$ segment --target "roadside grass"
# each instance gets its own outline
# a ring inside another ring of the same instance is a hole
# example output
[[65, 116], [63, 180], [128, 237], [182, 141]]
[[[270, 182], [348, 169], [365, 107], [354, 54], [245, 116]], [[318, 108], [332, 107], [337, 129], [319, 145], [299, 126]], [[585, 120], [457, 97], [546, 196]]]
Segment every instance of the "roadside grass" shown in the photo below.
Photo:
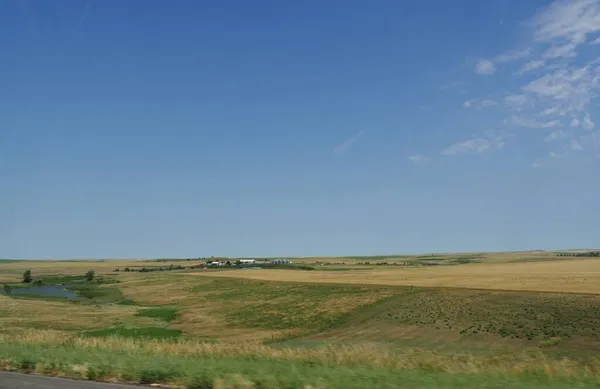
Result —
[[356, 389], [371, 388], [433, 388], [437, 389], [474, 388], [523, 389], [527, 388], [572, 389], [596, 388], [600, 383], [599, 361], [585, 366], [574, 361], [550, 359], [543, 354], [511, 354], [482, 358], [464, 354], [449, 357], [422, 350], [397, 351], [379, 347], [325, 347], [317, 349], [276, 349], [255, 343], [221, 344], [202, 343], [196, 340], [163, 340], [75, 337], [58, 332], [23, 331], [10, 335], [0, 334], [0, 368], [85, 379], [107, 381], [115, 380], [147, 384], [152, 383], [182, 385], [188, 388], [268, 388], [277, 389], [300, 388]]

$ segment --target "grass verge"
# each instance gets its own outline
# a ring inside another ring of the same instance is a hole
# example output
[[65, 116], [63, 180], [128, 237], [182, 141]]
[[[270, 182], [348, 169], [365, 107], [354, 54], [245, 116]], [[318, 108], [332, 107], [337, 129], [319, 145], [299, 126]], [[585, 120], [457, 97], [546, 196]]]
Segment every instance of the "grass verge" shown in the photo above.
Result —
[[512, 372], [477, 371], [472, 367], [473, 372], [459, 372], [437, 371], [434, 364], [422, 362], [413, 369], [397, 369], [383, 366], [337, 363], [316, 359], [278, 359], [261, 355], [243, 356], [201, 354], [195, 355], [163, 355], [142, 350], [123, 349], [119, 351], [101, 347], [84, 347], [75, 340], [69, 344], [48, 347], [41, 344], [28, 344], [8, 342], [0, 343], [0, 368], [90, 380], [109, 381], [116, 380], [134, 383], [181, 385], [189, 389], [256, 389], [260, 388], [281, 389], [362, 389], [366, 388], [441, 389], [469, 388], [504, 389], [580, 389], [597, 388], [600, 383], [597, 378], [580, 376], [564, 377], [544, 369]]

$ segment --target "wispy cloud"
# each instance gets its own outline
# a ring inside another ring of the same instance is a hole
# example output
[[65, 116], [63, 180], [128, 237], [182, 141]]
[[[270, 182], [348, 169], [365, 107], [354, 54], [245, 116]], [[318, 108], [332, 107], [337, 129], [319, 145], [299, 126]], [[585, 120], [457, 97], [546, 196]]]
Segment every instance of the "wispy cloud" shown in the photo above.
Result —
[[565, 151], [563, 152], [550, 152], [543, 158], [533, 162], [532, 165], [533, 168], [545, 168], [553, 166], [559, 164], [562, 159], [566, 158], [569, 154], [569, 153]]
[[408, 159], [412, 162], [416, 164], [421, 163], [427, 162], [429, 158], [418, 154], [417, 155], [413, 155], [408, 157]]
[[443, 84], [438, 87], [440, 91], [456, 93], [461, 94], [466, 94], [468, 93], [465, 82], [461, 80], [454, 80], [456, 81], [451, 81]]
[[495, 73], [496, 72], [496, 68], [494, 64], [491, 60], [484, 59], [480, 59], [476, 62], [475, 67], [475, 71], [477, 74], [484, 75], [491, 75]]
[[466, 108], [475, 108], [479, 109], [483, 108], [490, 107], [497, 105], [496, 101], [488, 99], [482, 100], [475, 99], [471, 99], [464, 102], [463, 105]]
[[566, 138], [569, 134], [566, 131], [562, 130], [558, 130], [549, 134], [544, 140], [545, 142], [549, 142], [558, 140]]
[[81, 18], [80, 19], [79, 24], [79, 28], [82, 28], [87, 18], [92, 4], [92, 0], [89, 0], [87, 3]]
[[340, 155], [344, 154], [350, 150], [357, 141], [361, 138], [364, 133], [364, 130], [360, 130], [355, 134], [338, 145], [333, 148], [333, 152]]
[[498, 133], [494, 131], [486, 131], [482, 135], [474, 137], [470, 139], [458, 142], [451, 145], [443, 150], [442, 149], [441, 155], [448, 156], [452, 156], [460, 154], [475, 154], [482, 153], [488, 150], [502, 148], [505, 143], [505, 139], [511, 135], [503, 133]]
[[456, 88], [464, 84], [463, 83], [462, 81], [451, 81], [440, 86], [439, 88], [442, 90], [444, 90]]
[[458, 142], [448, 147], [441, 152], [441, 155], [449, 156], [454, 155], [466, 153], [480, 153], [485, 151], [489, 149], [491, 145], [490, 141], [484, 138], [475, 138], [459, 142]]
[[[597, 153], [600, 145], [591, 134], [596, 126], [592, 117], [592, 105], [600, 88], [600, 55], [593, 51], [594, 45], [600, 43], [600, 0], [556, 0], [548, 6], [539, 10], [525, 24], [527, 31], [527, 38], [519, 43], [520, 49], [514, 49], [492, 58], [478, 61], [475, 68], [476, 74], [491, 75], [504, 63], [522, 61], [516, 74], [517, 88], [504, 98], [504, 107], [509, 111], [504, 123], [519, 127], [543, 129], [552, 129], [569, 126], [569, 131], [562, 129], [540, 134], [540, 142], [550, 142], [559, 149], [583, 152]], [[470, 150], [475, 151], [489, 149], [483, 140], [466, 144], [451, 150]], [[547, 166], [547, 161], [543, 160], [535, 162], [536, 167]], [[572, 153], [563, 154], [559, 151], [557, 155], [573, 157]], [[556, 160], [556, 156], [546, 155], [546, 159]], [[586, 49], [586, 55], [581, 54]]]
[[545, 65], [545, 61], [541, 60], [532, 60], [522, 65], [518, 72], [518, 74], [522, 75], [530, 71], [541, 68]]
[[384, 196], [391, 196], [393, 193], [393, 188], [389, 188], [389, 187], [381, 190], [381, 194]]
[[563, 124], [558, 120], [539, 121], [533, 118], [528, 118], [520, 116], [513, 115], [508, 122], [514, 125], [531, 128], [550, 128], [560, 126]]

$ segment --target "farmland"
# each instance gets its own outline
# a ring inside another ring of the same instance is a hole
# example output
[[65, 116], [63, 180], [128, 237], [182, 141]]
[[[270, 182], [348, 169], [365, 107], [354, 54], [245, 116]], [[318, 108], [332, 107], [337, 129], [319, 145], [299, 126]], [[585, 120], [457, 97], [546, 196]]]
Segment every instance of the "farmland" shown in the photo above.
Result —
[[[149, 272], [114, 272], [119, 267], [166, 266], [180, 262], [100, 261], [4, 262], [0, 264], [0, 281], [19, 289], [21, 276], [26, 269], [46, 285], [68, 284], [84, 298], [80, 300], [25, 294], [0, 295], [0, 364], [3, 368], [88, 379], [156, 383], [203, 388], [344, 388], [395, 387], [397, 382], [408, 383], [406, 387], [465, 388], [596, 387], [600, 376], [600, 283], [600, 259], [558, 256], [554, 253], [512, 253], [411, 256], [315, 258], [294, 259], [294, 263], [304, 265], [284, 268], [228, 269], [196, 269]], [[86, 281], [83, 275], [90, 269], [96, 273], [95, 281]], [[439, 262], [437, 266], [418, 265], [425, 258]]]

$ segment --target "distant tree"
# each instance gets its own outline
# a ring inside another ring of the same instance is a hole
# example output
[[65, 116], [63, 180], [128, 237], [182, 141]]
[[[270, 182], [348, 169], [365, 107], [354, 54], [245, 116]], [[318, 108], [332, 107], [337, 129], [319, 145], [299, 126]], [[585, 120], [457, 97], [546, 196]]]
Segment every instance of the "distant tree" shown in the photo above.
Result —
[[31, 270], [26, 270], [23, 274], [23, 283], [31, 283], [33, 279]]
[[4, 289], [4, 293], [8, 296], [9, 295], [11, 295], [12, 291], [12, 287], [8, 284], [4, 284], [3, 289]]
[[94, 270], [89, 270], [85, 275], [85, 279], [90, 282], [94, 280], [95, 276], [95, 274]]

